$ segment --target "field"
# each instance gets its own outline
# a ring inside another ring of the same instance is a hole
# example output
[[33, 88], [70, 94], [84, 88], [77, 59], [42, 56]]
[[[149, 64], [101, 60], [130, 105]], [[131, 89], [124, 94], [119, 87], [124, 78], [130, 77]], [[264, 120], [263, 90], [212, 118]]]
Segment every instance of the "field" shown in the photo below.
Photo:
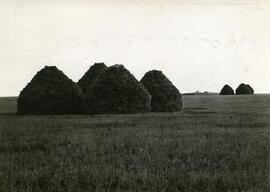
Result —
[[46, 191], [155, 191], [189, 192], [210, 191], [216, 192], [223, 191], [232, 191], [266, 192], [270, 191], [270, 95], [236, 96], [225, 96], [212, 95], [208, 96], [183, 96], [184, 108], [180, 113], [156, 113], [128, 115], [70, 116], [18, 116], [14, 114], [16, 110], [16, 98], [0, 98], [0, 191], [23, 191], [27, 192]]

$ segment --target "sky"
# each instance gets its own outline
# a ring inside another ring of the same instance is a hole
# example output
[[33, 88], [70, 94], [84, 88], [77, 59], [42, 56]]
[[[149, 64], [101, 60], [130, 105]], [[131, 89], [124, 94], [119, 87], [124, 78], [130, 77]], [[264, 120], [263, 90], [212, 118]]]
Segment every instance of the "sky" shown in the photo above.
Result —
[[228, 84], [235, 89], [241, 83], [248, 83], [254, 88], [256, 93], [270, 93], [270, 1], [264, 0], [164, 0], [139, 0], [135, 2], [130, 0], [5, 0], [0, 0], [0, 96], [17, 96], [38, 71], [46, 65], [54, 65], [64, 72], [68, 77], [77, 82], [94, 62], [103, 62], [107, 65], [123, 64], [139, 81], [146, 72], [153, 69], [160, 70], [171, 80], [181, 93], [200, 91], [219, 92], [223, 85]]

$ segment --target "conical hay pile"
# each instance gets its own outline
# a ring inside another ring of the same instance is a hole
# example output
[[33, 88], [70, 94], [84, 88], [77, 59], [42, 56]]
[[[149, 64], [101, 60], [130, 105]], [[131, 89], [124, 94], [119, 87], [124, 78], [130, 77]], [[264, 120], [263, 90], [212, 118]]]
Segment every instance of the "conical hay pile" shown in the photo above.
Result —
[[115, 65], [110, 67], [109, 67], [102, 72], [94, 82], [89, 90], [86, 95], [86, 112], [92, 114], [101, 114], [130, 113], [137, 113], [146, 112], [150, 111], [150, 96], [148, 92], [136, 79], [123, 65]]
[[226, 84], [225, 86], [224, 84], [224, 86], [220, 92], [220, 95], [234, 95], [234, 90], [233, 90], [231, 86], [230, 88], [230, 86]]
[[75, 114], [80, 113], [82, 105], [83, 96], [81, 89], [70, 79], [61, 71], [54, 66], [50, 67], [46, 66], [34, 76], [30, 83], [22, 90], [18, 98], [18, 114], [35, 114], [39, 115], [46, 114], [50, 115], [65, 114]]
[[241, 95], [250, 94], [254, 94], [251, 92], [254, 92], [252, 88], [249, 86], [243, 83], [241, 83], [236, 90], [236, 95]]
[[79, 87], [81, 88], [84, 93], [86, 93], [88, 89], [94, 81], [98, 77], [101, 72], [107, 68], [107, 66], [103, 63], [95, 63], [94, 65], [90, 67], [90, 68], [83, 76], [78, 82]]
[[161, 71], [153, 70], [148, 72], [147, 72], [141, 80], [140, 82], [142, 83], [149, 92], [152, 97], [151, 98], [151, 107], [153, 112], [172, 112], [181, 110], [182, 106], [182, 99], [181, 95], [179, 91], [172, 83]]

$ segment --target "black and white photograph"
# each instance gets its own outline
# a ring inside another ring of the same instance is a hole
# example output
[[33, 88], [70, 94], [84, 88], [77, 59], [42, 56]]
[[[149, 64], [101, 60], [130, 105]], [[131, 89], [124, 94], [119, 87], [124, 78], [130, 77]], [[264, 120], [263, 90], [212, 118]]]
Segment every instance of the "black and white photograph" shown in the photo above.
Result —
[[270, 0], [65, 0], [0, 0], [0, 192], [270, 192]]

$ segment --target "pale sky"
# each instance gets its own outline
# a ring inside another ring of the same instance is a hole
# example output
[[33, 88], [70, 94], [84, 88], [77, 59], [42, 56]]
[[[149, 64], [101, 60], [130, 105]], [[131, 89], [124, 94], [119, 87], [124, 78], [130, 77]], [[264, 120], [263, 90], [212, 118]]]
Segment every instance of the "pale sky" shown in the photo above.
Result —
[[192, 92], [197, 90], [219, 92], [224, 84], [230, 84], [234, 89], [241, 83], [249, 83], [257, 93], [270, 93], [270, 0], [173, 0], [169, 1], [155, 0], [137, 0], [135, 4], [134, 0], [17, 0], [0, 0], [0, 96], [16, 96], [38, 71], [46, 65], [55, 65], [76, 83], [94, 62], [104, 62], [109, 66], [116, 64], [123, 64], [139, 81], [148, 70], [156, 69], [161, 70], [171, 80], [181, 93]]

